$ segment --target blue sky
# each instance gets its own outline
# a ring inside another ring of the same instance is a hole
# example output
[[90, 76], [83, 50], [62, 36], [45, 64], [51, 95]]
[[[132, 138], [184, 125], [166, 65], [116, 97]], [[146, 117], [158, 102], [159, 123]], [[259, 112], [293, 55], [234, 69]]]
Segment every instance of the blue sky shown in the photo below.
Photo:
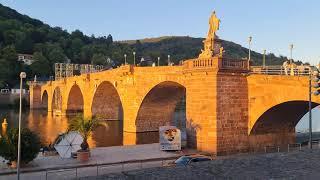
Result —
[[305, 61], [309, 61], [313, 64], [320, 62], [320, 34], [319, 12], [320, 0], [310, 0], [306, 1], [298, 0], [197, 0], [125, 0], [92, 0], [88, 1], [82, 0], [0, 0], [1, 3], [29, 16], [39, 19], [52, 26], [59, 26], [70, 31], [79, 29], [86, 34], [105, 35], [112, 34], [115, 40], [134, 39], [172, 35], [203, 37], [206, 35], [208, 27], [208, 19], [212, 11], [215, 9], [222, 22], [218, 34], [221, 38], [232, 41], [247, 47], [247, 36], [253, 36], [253, 49], [260, 52], [264, 49], [277, 55], [283, 55], [288, 56], [289, 52], [289, 44], [293, 43], [295, 46], [293, 53], [294, 58]]

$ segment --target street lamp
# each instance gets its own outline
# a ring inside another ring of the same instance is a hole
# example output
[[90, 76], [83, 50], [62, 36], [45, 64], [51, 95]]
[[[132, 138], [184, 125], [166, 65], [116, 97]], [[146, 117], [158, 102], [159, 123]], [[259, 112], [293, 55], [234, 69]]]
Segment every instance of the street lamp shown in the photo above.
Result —
[[264, 48], [263, 53], [263, 68], [265, 68], [266, 64], [266, 57], [265, 59], [266, 54], [266, 50]]
[[[312, 73], [310, 68], [309, 75], [309, 146], [311, 150], [312, 148], [312, 94], [316, 96], [320, 95], [320, 81], [319, 70], [316, 70]], [[312, 85], [312, 80], [315, 83], [313, 84]], [[312, 86], [315, 90], [313, 92]]]
[[127, 56], [128, 55], [124, 54], [125, 62], [125, 66], [127, 63], [127, 59], [126, 61]]
[[290, 64], [292, 64], [292, 53], [294, 46], [295, 45], [291, 44], [289, 45], [290, 53]]
[[136, 63], [135, 62], [135, 58], [136, 52], [133, 52], [134, 60], [133, 65], [134, 63], [134, 67]]
[[158, 62], [158, 66], [160, 66], [160, 57], [156, 58], [158, 59], [157, 64]]
[[249, 57], [248, 58], [250, 62], [251, 58], [251, 48], [252, 36], [250, 36], [248, 37], [249, 49], [249, 56], [248, 54]]
[[19, 180], [20, 178], [20, 167], [21, 151], [21, 121], [22, 105], [22, 83], [24, 78], [26, 78], [26, 74], [25, 72], [21, 72], [20, 75], [20, 96], [19, 113], [19, 122], [18, 139], [18, 151], [17, 168], [17, 179]]
[[168, 67], [170, 64], [170, 55], [168, 55]]

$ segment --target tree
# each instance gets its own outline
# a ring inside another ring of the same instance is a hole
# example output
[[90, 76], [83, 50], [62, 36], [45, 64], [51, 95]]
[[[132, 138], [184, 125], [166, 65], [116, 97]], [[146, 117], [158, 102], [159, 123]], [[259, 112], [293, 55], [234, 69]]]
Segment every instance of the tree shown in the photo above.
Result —
[[107, 37], [106, 42], [109, 47], [113, 42], [113, 38], [111, 34], [110, 33]]
[[106, 56], [100, 53], [96, 54], [93, 54], [91, 61], [91, 64], [96, 65], [105, 65], [107, 64], [107, 60]]
[[57, 62], [61, 63], [65, 62], [67, 59], [67, 58], [63, 51], [60, 47], [51, 47], [49, 52], [48, 54], [48, 58], [51, 63], [53, 64], [55, 63], [59, 63]]
[[49, 76], [51, 67], [49, 62], [45, 56], [40, 52], [36, 52], [33, 54], [33, 58], [35, 61], [30, 67], [32, 72], [32, 76], [36, 75], [38, 76], [47, 77]]
[[[23, 163], [27, 163], [31, 161], [36, 158], [40, 150], [41, 143], [38, 135], [32, 132], [29, 129], [25, 128], [21, 130], [21, 162]], [[4, 137], [0, 138], [0, 156], [7, 160], [11, 161], [9, 162], [17, 161], [18, 141], [18, 128], [13, 128], [8, 131], [8, 132]]]
[[9, 67], [9, 63], [4, 59], [0, 59], [0, 89], [5, 88], [7, 85], [8, 78], [10, 75], [10, 69], [7, 67]]
[[84, 44], [82, 40], [80, 38], [76, 38], [72, 40], [71, 43], [71, 50], [73, 55], [72, 58], [74, 62], [79, 62], [80, 60], [81, 54], [81, 50]]
[[15, 63], [18, 59], [17, 53], [14, 46], [12, 45], [8, 46], [5, 46], [7, 47], [3, 48], [1, 53], [2, 57], [2, 58], [11, 63]]
[[98, 120], [99, 119], [88, 119], [84, 118], [80, 115], [77, 115], [71, 122], [69, 125], [68, 131], [78, 131], [81, 135], [83, 138], [83, 143], [81, 144], [81, 148], [84, 152], [85, 151], [89, 150], [89, 145], [87, 141], [90, 136], [91, 136], [93, 131], [99, 126], [102, 126], [107, 127], [107, 124]]
[[81, 50], [80, 56], [80, 60], [79, 63], [82, 64], [90, 64], [91, 62], [92, 57], [93, 55], [93, 51], [92, 46], [88, 45], [84, 46], [83, 46]]

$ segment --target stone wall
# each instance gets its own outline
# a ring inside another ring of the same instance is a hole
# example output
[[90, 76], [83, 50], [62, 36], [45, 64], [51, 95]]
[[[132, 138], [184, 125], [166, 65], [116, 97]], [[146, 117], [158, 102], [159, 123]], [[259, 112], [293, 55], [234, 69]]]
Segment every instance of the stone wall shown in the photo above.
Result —
[[228, 72], [219, 72], [217, 75], [217, 105], [216, 109], [217, 117], [217, 152], [220, 154], [226, 154], [246, 151], [248, 146], [248, 139], [247, 134], [248, 130], [248, 86], [247, 79], [245, 74]]
[[[0, 106], [1, 106], [5, 107], [14, 105], [14, 102], [19, 100], [20, 96], [19, 94], [0, 94]], [[23, 94], [22, 98], [26, 100], [28, 104], [29, 102], [29, 94]]]

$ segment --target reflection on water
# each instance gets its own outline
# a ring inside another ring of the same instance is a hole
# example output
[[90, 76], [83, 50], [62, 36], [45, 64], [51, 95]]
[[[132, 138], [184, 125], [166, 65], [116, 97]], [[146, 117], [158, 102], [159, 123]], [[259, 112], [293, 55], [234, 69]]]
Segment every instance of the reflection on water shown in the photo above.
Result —
[[[145, 144], [159, 142], [158, 132], [144, 133], [127, 133], [123, 134], [122, 121], [107, 121], [107, 127], [99, 127], [93, 132], [92, 137], [88, 140], [90, 147], [103, 147], [124, 145], [141, 144]], [[23, 112], [22, 117], [22, 127], [26, 127], [39, 134], [42, 143], [47, 145], [54, 141], [57, 135], [66, 131], [68, 127], [69, 123], [73, 116], [55, 116], [45, 111], [36, 110], [28, 112], [30, 111]], [[0, 109], [0, 120], [2, 124], [3, 118], [7, 118], [8, 124], [8, 128], [13, 127], [18, 127], [18, 111], [5, 109]]]

